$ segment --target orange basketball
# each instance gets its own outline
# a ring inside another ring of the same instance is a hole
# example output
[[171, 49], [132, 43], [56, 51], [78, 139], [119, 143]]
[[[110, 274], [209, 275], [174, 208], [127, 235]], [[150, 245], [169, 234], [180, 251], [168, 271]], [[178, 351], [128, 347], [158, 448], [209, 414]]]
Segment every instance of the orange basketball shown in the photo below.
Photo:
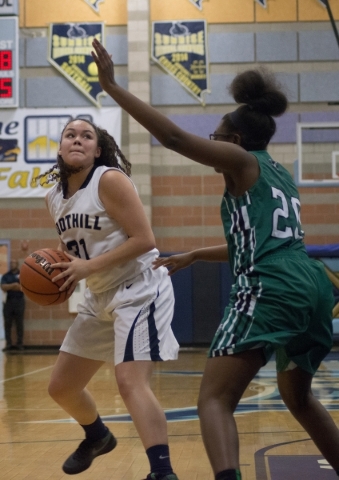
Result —
[[20, 282], [22, 290], [29, 299], [38, 304], [44, 306], [60, 304], [67, 300], [70, 296], [69, 288], [61, 293], [59, 289], [66, 279], [62, 279], [55, 283], [52, 282], [52, 279], [61, 273], [64, 269], [51, 268], [51, 264], [70, 261], [66, 255], [62, 251], [46, 248], [31, 253], [25, 260], [20, 270]]

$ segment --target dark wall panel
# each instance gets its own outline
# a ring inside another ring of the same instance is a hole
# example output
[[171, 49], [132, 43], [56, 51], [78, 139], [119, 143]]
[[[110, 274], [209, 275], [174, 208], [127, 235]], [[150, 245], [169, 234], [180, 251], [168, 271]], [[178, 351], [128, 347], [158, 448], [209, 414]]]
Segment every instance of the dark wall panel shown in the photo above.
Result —
[[193, 330], [192, 293], [192, 267], [189, 267], [178, 272], [171, 277], [175, 296], [175, 304], [174, 315], [172, 323], [172, 328], [179, 344], [193, 344]]
[[218, 263], [198, 262], [192, 265], [193, 293], [193, 344], [209, 343], [213, 337], [216, 330], [220, 322], [220, 306], [221, 302], [220, 297], [220, 268]]

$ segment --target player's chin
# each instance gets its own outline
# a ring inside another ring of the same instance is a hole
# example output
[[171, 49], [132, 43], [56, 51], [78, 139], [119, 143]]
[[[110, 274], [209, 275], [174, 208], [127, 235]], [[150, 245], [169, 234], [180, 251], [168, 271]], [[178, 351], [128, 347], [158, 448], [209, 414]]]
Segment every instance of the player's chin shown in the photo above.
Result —
[[84, 161], [84, 155], [80, 153], [73, 153], [69, 154], [67, 160], [64, 162], [69, 166], [77, 166], [81, 165]]

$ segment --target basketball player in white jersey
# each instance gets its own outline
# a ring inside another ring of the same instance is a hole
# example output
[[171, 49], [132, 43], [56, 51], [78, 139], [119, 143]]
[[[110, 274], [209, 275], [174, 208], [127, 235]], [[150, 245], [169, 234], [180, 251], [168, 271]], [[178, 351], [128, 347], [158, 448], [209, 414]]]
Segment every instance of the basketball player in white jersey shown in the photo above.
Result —
[[83, 301], [78, 306], [78, 315], [69, 329], [63, 342], [50, 380], [49, 391], [52, 398], [84, 428], [86, 438], [64, 463], [63, 469], [66, 474], [76, 474], [88, 469], [95, 457], [110, 452], [118, 442], [101, 420], [92, 396], [85, 386], [104, 363], [114, 361], [116, 378], [120, 393], [133, 420], [149, 459], [151, 472], [145, 480], [179, 480], [171, 468], [165, 415], [150, 387], [150, 383], [154, 362], [177, 358], [179, 347], [171, 328], [174, 304], [173, 288], [166, 269], [152, 270], [152, 263], [159, 253], [155, 246], [155, 239], [134, 185], [129, 177], [131, 166], [110, 135], [90, 122], [81, 119], [69, 121], [62, 132], [56, 168], [50, 169], [48, 178], [57, 181], [46, 197], [47, 206], [56, 227], [61, 247], [68, 255], [72, 263], [59, 263], [52, 266], [65, 269], [56, 279], [67, 278], [61, 290], [70, 287], [72, 291], [81, 279], [86, 278], [87, 286]]

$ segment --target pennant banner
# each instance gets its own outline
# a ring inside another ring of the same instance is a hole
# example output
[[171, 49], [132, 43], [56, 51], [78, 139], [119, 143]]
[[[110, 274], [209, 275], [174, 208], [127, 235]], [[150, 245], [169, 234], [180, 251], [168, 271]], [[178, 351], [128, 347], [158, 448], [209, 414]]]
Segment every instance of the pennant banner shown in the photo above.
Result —
[[98, 107], [100, 107], [98, 96], [107, 94], [102, 90], [99, 82], [97, 68], [91, 54], [93, 38], [97, 38], [102, 44], [104, 36], [103, 33], [104, 27], [104, 23], [80, 23], [50, 24], [49, 53], [48, 61], [58, 70], [88, 98]]
[[202, 10], [202, 1], [204, 0], [189, 0], [190, 2], [200, 10]]
[[99, 13], [99, 4], [104, 2], [106, 0], [83, 0], [97, 13]]
[[199, 20], [194, 20], [190, 21], [153, 22], [152, 41], [152, 59], [162, 67], [165, 71], [171, 75], [198, 100], [204, 105], [203, 93], [208, 92], [207, 59], [206, 22]]
[[325, 7], [328, 6], [326, 4], [326, 0], [318, 0], [318, 3], [319, 1], [321, 5]]

